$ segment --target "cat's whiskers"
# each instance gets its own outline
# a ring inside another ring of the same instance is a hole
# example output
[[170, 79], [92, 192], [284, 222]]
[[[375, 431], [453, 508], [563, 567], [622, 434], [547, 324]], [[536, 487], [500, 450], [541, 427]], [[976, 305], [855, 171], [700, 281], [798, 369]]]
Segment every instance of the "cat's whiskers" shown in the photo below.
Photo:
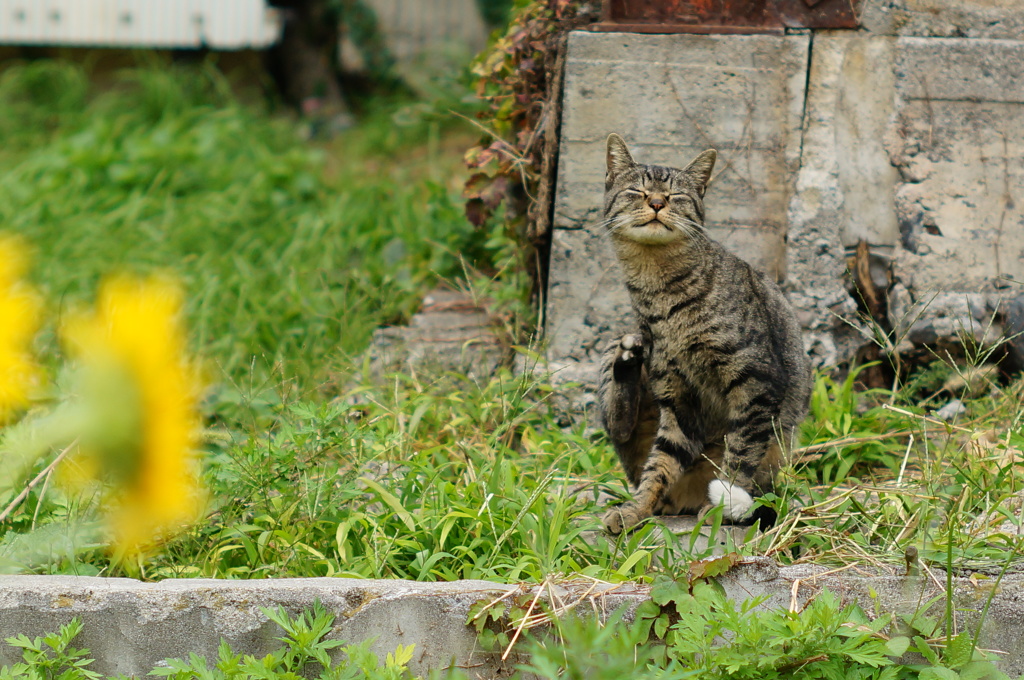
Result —
[[636, 220], [632, 219], [629, 214], [620, 214], [612, 217], [608, 218], [601, 223], [600, 226], [605, 228], [607, 232], [615, 232], [625, 227], [629, 227], [636, 223]]
[[659, 219], [664, 224], [669, 227], [678, 230], [688, 237], [695, 238], [701, 237], [704, 234], [702, 225], [694, 221], [684, 217], [673, 215], [665, 215]]

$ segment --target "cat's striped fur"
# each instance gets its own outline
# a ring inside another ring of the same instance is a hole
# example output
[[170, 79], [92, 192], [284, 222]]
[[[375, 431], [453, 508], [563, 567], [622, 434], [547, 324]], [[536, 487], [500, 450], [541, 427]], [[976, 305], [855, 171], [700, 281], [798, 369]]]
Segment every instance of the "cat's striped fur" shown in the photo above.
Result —
[[634, 163], [623, 139], [613, 133], [607, 140], [605, 221], [620, 262], [639, 326], [639, 333], [626, 335], [607, 350], [602, 364], [599, 397], [606, 429], [613, 442], [634, 493], [632, 500], [607, 510], [603, 522], [610, 532], [619, 533], [653, 514], [694, 513], [711, 504], [725, 504], [724, 517], [733, 523], [775, 522], [774, 512], [763, 506], [754, 507], [754, 499], [772, 490], [776, 473], [796, 427], [806, 414], [811, 385], [810, 367], [795, 316], [775, 282], [710, 239], [705, 230], [703, 198], [717, 155], [713, 149], [703, 152], [683, 170]]

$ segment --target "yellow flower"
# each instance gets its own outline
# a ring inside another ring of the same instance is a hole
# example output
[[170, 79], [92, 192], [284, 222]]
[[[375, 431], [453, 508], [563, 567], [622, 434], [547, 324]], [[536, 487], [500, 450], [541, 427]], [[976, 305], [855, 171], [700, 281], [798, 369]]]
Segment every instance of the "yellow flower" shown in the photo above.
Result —
[[15, 411], [27, 404], [29, 388], [38, 380], [38, 370], [28, 350], [30, 342], [38, 327], [40, 304], [36, 295], [19, 281], [25, 267], [26, 257], [21, 243], [11, 237], [0, 236], [0, 425], [8, 421]]
[[122, 277], [109, 280], [101, 287], [95, 313], [74, 317], [65, 325], [63, 338], [82, 366], [79, 395], [89, 423], [82, 435], [82, 470], [98, 470], [114, 482], [109, 518], [120, 550], [133, 554], [166, 537], [170, 532], [196, 519], [201, 511], [203, 496], [197, 480], [194, 459], [199, 423], [196, 406], [201, 387], [197, 372], [185, 357], [185, 336], [180, 320], [182, 299], [179, 288], [165, 280], [153, 279], [143, 281]]

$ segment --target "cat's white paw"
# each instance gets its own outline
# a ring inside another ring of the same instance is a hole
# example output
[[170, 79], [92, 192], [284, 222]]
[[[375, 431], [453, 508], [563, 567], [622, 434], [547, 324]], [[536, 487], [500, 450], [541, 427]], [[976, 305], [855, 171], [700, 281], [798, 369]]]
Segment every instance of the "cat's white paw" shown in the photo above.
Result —
[[634, 334], [630, 334], [623, 337], [620, 342], [620, 353], [618, 361], [625, 364], [631, 363], [636, 359], [642, 360], [643, 346], [641, 336]]
[[724, 505], [723, 519], [727, 521], [736, 521], [744, 518], [748, 515], [754, 504], [754, 500], [749, 493], [740, 487], [714, 478], [708, 485], [708, 498], [712, 506]]

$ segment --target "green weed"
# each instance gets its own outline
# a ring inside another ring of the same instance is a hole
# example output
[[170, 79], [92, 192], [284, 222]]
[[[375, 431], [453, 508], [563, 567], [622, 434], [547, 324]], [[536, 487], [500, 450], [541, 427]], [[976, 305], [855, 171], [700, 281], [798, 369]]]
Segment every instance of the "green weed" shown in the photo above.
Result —
[[[764, 597], [737, 603], [727, 598], [718, 586], [701, 581], [690, 583], [659, 579], [652, 588], [651, 599], [639, 605], [632, 622], [626, 623], [621, 610], [603, 624], [595, 618], [562, 617], [551, 622], [557, 634], [549, 638], [535, 636], [527, 651], [531, 661], [522, 669], [541, 678], [583, 678], [594, 679], [630, 677], [652, 678], [789, 678], [928, 679], [1005, 678], [989, 658], [972, 648], [970, 635], [928, 642], [929, 633], [910, 628], [911, 636], [892, 633], [897, 627], [889, 615], [871, 619], [855, 604], [844, 604], [828, 590], [820, 593], [800, 609], [766, 609]], [[909, 651], [921, 655], [922, 663], [910, 663], [898, 659]]]
[[4, 680], [24, 677], [34, 680], [99, 680], [100, 674], [87, 668], [94, 660], [87, 658], [88, 650], [72, 648], [71, 643], [82, 630], [82, 623], [76, 617], [57, 632], [31, 639], [23, 634], [5, 640], [10, 646], [21, 649], [23, 661], [13, 666], [0, 668], [0, 675]]

